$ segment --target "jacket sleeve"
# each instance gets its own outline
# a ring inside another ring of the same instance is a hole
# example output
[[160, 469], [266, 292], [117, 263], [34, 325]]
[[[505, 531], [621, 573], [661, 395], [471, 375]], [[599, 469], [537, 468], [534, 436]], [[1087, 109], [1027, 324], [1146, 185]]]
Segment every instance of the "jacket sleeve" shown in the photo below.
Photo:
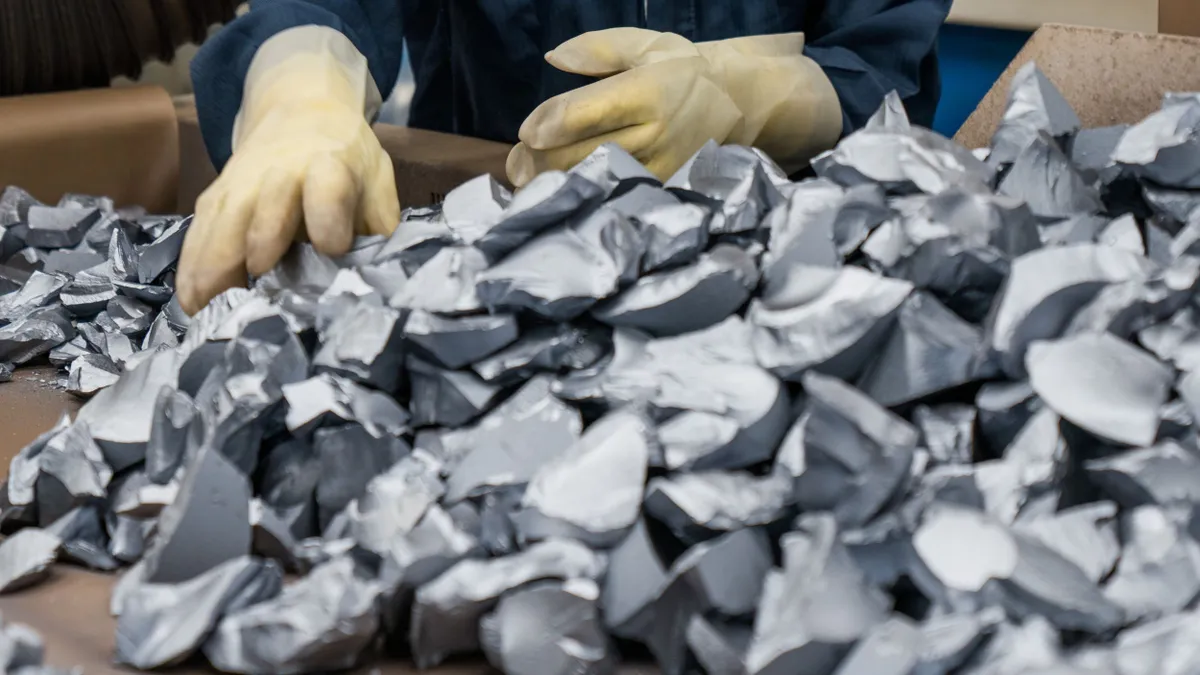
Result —
[[843, 111], [844, 134], [860, 128], [879, 107], [888, 93], [894, 89], [903, 100], [913, 123], [931, 127], [940, 93], [936, 48], [939, 31], [949, 12], [953, 0], [828, 0], [821, 15], [816, 21], [815, 30], [810, 28], [805, 53], [821, 65], [838, 93]]
[[219, 172], [232, 154], [232, 134], [242, 103], [245, 78], [258, 49], [275, 35], [293, 28], [308, 26], [326, 27], [344, 35], [364, 57], [378, 90], [385, 96], [392, 89], [399, 71], [402, 49], [402, 28], [398, 0], [253, 0], [250, 11], [231, 23], [206, 43], [192, 62], [191, 70], [201, 131], [210, 157]]

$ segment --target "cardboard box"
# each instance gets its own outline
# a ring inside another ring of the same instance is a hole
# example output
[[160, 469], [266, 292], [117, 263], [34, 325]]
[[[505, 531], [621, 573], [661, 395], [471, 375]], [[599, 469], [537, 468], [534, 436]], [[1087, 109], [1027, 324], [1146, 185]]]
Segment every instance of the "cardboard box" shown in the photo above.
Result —
[[1086, 128], [1138, 122], [1160, 108], [1163, 95], [1169, 92], [1200, 91], [1200, 39], [1051, 24], [1037, 30], [957, 133], [955, 139], [969, 148], [983, 147], [988, 144], [1004, 113], [1013, 76], [1026, 63], [1034, 61], [1077, 111]]

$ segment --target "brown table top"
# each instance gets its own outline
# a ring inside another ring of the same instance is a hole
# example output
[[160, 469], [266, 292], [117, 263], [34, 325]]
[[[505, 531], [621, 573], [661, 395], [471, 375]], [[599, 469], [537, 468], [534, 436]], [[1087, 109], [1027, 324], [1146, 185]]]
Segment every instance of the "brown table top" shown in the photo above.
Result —
[[[47, 664], [59, 667], [82, 666], [85, 675], [109, 675], [137, 672], [113, 665], [111, 659], [115, 634], [115, 621], [108, 613], [110, 590], [117, 576], [95, 573], [65, 565], [58, 565], [48, 581], [26, 590], [0, 597], [0, 614], [5, 622], [19, 622], [30, 626], [40, 633], [46, 644]], [[18, 370], [13, 382], [0, 384], [0, 459], [5, 467], [22, 447], [55, 424], [64, 411], [75, 413], [81, 402], [54, 385], [60, 375], [49, 366]], [[407, 662], [384, 661], [361, 668], [360, 672], [378, 675], [485, 675], [497, 672], [480, 661], [471, 660], [420, 672]], [[653, 675], [658, 669], [645, 665], [628, 665], [621, 668], [618, 675]], [[211, 675], [212, 670], [202, 665], [170, 669], [176, 675], [198, 674]]]

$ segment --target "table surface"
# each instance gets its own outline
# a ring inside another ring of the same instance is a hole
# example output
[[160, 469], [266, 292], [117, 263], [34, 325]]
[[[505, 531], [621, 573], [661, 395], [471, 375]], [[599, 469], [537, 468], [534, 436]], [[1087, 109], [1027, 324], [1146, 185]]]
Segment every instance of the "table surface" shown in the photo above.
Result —
[[[39, 632], [46, 642], [47, 664], [66, 668], [81, 666], [85, 675], [107, 675], [136, 672], [111, 664], [116, 624], [108, 611], [110, 592], [116, 576], [95, 573], [67, 565], [57, 565], [48, 580], [30, 589], [0, 597], [0, 614], [5, 622], [19, 622], [30, 626]], [[64, 412], [75, 413], [82, 402], [55, 385], [62, 376], [52, 367], [44, 366], [18, 370], [12, 382], [0, 384], [0, 459], [5, 467], [22, 447], [53, 426]], [[407, 662], [383, 661], [366, 665], [356, 672], [385, 675], [484, 675], [497, 672], [481, 661], [472, 659], [420, 672]], [[618, 675], [653, 675], [658, 670], [646, 664], [622, 666]], [[214, 672], [201, 664], [169, 669], [173, 675], [202, 674], [209, 675]]]

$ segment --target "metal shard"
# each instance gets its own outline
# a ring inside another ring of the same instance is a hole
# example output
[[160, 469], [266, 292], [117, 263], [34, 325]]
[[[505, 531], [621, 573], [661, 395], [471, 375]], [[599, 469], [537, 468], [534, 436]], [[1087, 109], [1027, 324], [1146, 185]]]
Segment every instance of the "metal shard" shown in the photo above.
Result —
[[226, 613], [203, 646], [204, 654], [212, 665], [221, 671], [248, 675], [262, 673], [294, 673], [343, 670], [354, 665], [375, 636], [379, 625], [377, 602], [381, 591], [377, 582], [360, 578], [354, 562], [349, 556], [339, 556], [317, 567], [305, 577], [284, 587], [279, 595], [266, 601]]
[[746, 624], [708, 619], [700, 615], [693, 615], [688, 623], [686, 637], [688, 648], [706, 672], [739, 675], [746, 672], [745, 654], [753, 635], [751, 626]]
[[592, 316], [609, 325], [636, 328], [654, 335], [665, 336], [677, 335], [707, 328], [729, 317], [745, 304], [760, 278], [757, 267], [752, 256], [738, 246], [719, 244], [693, 264], [677, 269], [644, 276], [614, 299], [598, 306]]
[[63, 541], [57, 536], [47, 531], [34, 528], [26, 528], [4, 539], [0, 544], [0, 594], [18, 591], [40, 583], [49, 575], [51, 565], [55, 562]]
[[447, 193], [441, 205], [441, 215], [449, 229], [455, 236], [469, 244], [477, 240], [487, 229], [490, 225], [496, 222], [513, 199], [513, 195], [489, 174], [484, 174], [465, 182]]
[[576, 318], [600, 300], [612, 296], [619, 287], [636, 279], [645, 243], [634, 222], [612, 209], [603, 206], [578, 222], [544, 233], [478, 275], [476, 291], [485, 306], [492, 310], [528, 310], [555, 322]]
[[357, 422], [375, 437], [404, 434], [408, 429], [409, 414], [388, 395], [367, 389], [341, 377], [323, 373], [303, 381], [282, 385], [282, 395], [288, 407], [286, 414], [286, 427], [294, 434], [304, 436], [325, 422]]
[[910, 675], [920, 662], [924, 639], [919, 627], [906, 617], [894, 616], [886, 621], [873, 627], [849, 652], [834, 671], [835, 675]]
[[1105, 595], [1124, 609], [1129, 620], [1152, 619], [1182, 611], [1200, 592], [1200, 546], [1175, 519], [1172, 513], [1154, 506], [1142, 506], [1124, 511], [1121, 520], [1124, 546], [1115, 571], [1105, 587]]
[[513, 519], [522, 540], [533, 541], [558, 536], [576, 539], [597, 547], [615, 544], [636, 521], [640, 512], [647, 465], [652, 452], [653, 434], [651, 422], [637, 411], [617, 411], [591, 424], [573, 447], [540, 467], [530, 480], [521, 503], [522, 510]]
[[1078, 334], [1057, 341], [1031, 343], [1027, 353], [1026, 366], [1034, 389], [1047, 406], [1069, 421], [1103, 439], [1135, 446], [1148, 446], [1155, 440], [1159, 424], [1159, 409], [1166, 403], [1172, 380], [1172, 370], [1147, 353], [1108, 333]]
[[150, 324], [154, 317], [154, 311], [148, 306], [134, 299], [124, 296], [116, 296], [109, 301], [106, 309], [108, 314], [116, 325], [120, 333], [127, 335], [139, 335], [149, 328]]
[[563, 403], [550, 392], [550, 381], [546, 378], [535, 378], [472, 426], [455, 430], [444, 430], [430, 436], [418, 436], [416, 446], [430, 452], [441, 461], [448, 476], [446, 502], [451, 504], [466, 498], [479, 495], [503, 486], [524, 484], [530, 480], [540, 468], [564, 453], [581, 437], [582, 421], [579, 412]]
[[617, 196], [613, 196], [606, 201], [604, 207], [615, 211], [628, 218], [640, 218], [640, 214], [646, 213], [664, 207], [673, 206], [681, 204], [679, 198], [659, 185], [657, 179], [650, 181], [628, 183], [631, 187]]
[[515, 315], [503, 314], [457, 317], [446, 317], [419, 310], [412, 311], [404, 325], [404, 336], [416, 350], [448, 368], [457, 369], [490, 355], [510, 344], [518, 338], [518, 329]]
[[108, 263], [112, 281], [138, 282], [138, 255], [124, 230], [119, 227], [114, 227], [108, 245]]
[[42, 206], [41, 202], [22, 188], [15, 186], [7, 186], [0, 194], [0, 226], [14, 225], [27, 219], [29, 208], [33, 206]]
[[1060, 148], [1055, 140], [1044, 131], [1039, 131], [1037, 135], [1016, 157], [1010, 169], [998, 187], [998, 192], [1027, 202], [1033, 213], [1040, 218], [1049, 220], [1062, 219], [1081, 214], [1097, 213], [1103, 210], [1103, 204], [1097, 191], [1087, 183]]
[[361, 425], [349, 424], [343, 426], [319, 429], [314, 435], [313, 447], [320, 461], [321, 472], [315, 489], [319, 527], [322, 529], [353, 500], [362, 495], [370, 481], [408, 454], [411, 450], [407, 442], [400, 438], [374, 436]]
[[646, 250], [642, 260], [642, 271], [653, 272], [688, 263], [698, 258], [707, 245], [709, 237], [708, 226], [712, 213], [704, 207], [694, 204], [676, 204], [663, 205], [629, 215], [641, 224], [646, 242]]
[[901, 488], [910, 473], [919, 436], [916, 429], [844, 382], [809, 371], [802, 380], [807, 397], [806, 408], [783, 441], [776, 462], [788, 479], [789, 500], [805, 510], [830, 510], [842, 525], [852, 527], [863, 526], [884, 507]]
[[912, 538], [912, 548], [915, 555], [913, 580], [926, 596], [937, 602], [949, 604], [954, 594], [969, 593], [979, 594], [991, 580], [1011, 578], [1016, 568], [1019, 554], [1017, 544], [1012, 533], [1000, 523], [981, 511], [947, 503], [935, 503], [925, 511], [922, 521]]
[[1193, 452], [1170, 440], [1152, 447], [1136, 449], [1108, 457], [1090, 460], [1085, 463], [1089, 477], [1125, 508], [1133, 508], [1144, 505], [1160, 505], [1165, 506], [1200, 502], [1200, 461]]
[[1147, 278], [1149, 261], [1128, 251], [1092, 244], [1083, 244], [1042, 249], [1022, 256], [1013, 261], [1011, 272], [992, 307], [985, 328], [991, 348], [998, 353], [1001, 366], [1010, 377], [1019, 378], [1025, 374], [1025, 353], [1030, 343], [1037, 340], [1058, 338], [1078, 309], [1089, 303], [1106, 285]]
[[380, 250], [374, 262], [379, 263], [397, 260], [408, 277], [412, 275], [441, 249], [459, 242], [455, 234], [447, 225], [440, 205], [428, 207], [407, 208], [402, 212], [400, 224]]
[[51, 304], [57, 299], [68, 282], [62, 275], [47, 274], [35, 270], [23, 284], [20, 290], [0, 296], [0, 321], [15, 321], [25, 317], [35, 309]]
[[69, 392], [79, 395], [88, 396], [115, 383], [120, 377], [121, 369], [105, 356], [98, 354], [85, 354], [72, 361], [69, 368], [69, 374], [67, 388]]
[[52, 523], [46, 530], [61, 540], [60, 560], [82, 565], [90, 569], [111, 572], [121, 567], [121, 563], [108, 552], [109, 539], [102, 516], [100, 507], [95, 504], [86, 504], [72, 510]]
[[165, 313], [160, 312], [151, 324], [141, 345], [142, 350], [153, 350], [160, 347], [173, 348], [178, 347], [180, 343], [179, 337], [171, 326]]
[[176, 264], [186, 234], [191, 222], [191, 216], [173, 222], [151, 243], [141, 248], [137, 253], [137, 281], [143, 284], [152, 284], [156, 281], [170, 268]]
[[41, 248], [71, 248], [81, 243], [88, 230], [103, 216], [99, 209], [83, 207], [52, 207], [36, 205], [29, 207], [25, 223], [28, 228], [24, 238], [26, 245]]
[[752, 232], [758, 228], [765, 214], [782, 202], [783, 198], [778, 186], [787, 182], [785, 172], [766, 156], [749, 147], [730, 145], [722, 146], [710, 140], [671, 177], [665, 186], [676, 189], [676, 194], [687, 201], [699, 196], [701, 204], [715, 206], [710, 226], [710, 234], [732, 234]]
[[575, 327], [568, 324], [560, 324], [556, 326], [540, 326], [524, 333], [513, 343], [473, 364], [472, 369], [486, 382], [503, 386], [519, 383], [539, 372], [557, 373], [566, 370], [580, 370], [594, 365], [607, 354], [611, 347], [611, 341], [606, 332], [600, 329]]
[[190, 580], [227, 561], [249, 553], [251, 536], [249, 518], [250, 486], [245, 476], [216, 450], [206, 446], [199, 451], [195, 459], [187, 468], [177, 496], [159, 517], [156, 536], [144, 559], [146, 581], [156, 583], [177, 583]]
[[572, 579], [564, 582], [539, 582], [503, 595], [492, 613], [480, 621], [480, 640], [484, 652], [492, 665], [511, 675], [603, 675], [615, 671], [616, 654], [607, 635], [603, 632], [598, 605], [599, 588], [591, 579]]
[[978, 427], [980, 439], [996, 457], [1009, 445], [1032, 415], [1042, 407], [1042, 402], [1034, 392], [1031, 384], [1027, 380], [1018, 382], [995, 382], [984, 384], [976, 395], [975, 404], [978, 414]]
[[752, 300], [746, 319], [754, 328], [753, 350], [760, 364], [781, 378], [796, 381], [804, 371], [811, 369], [849, 379], [860, 373], [886, 337], [901, 306], [914, 288], [910, 283], [877, 275], [854, 266], [831, 270], [809, 267], [798, 267], [788, 274], [788, 281], [774, 297]]
[[425, 453], [418, 451], [400, 460], [384, 472], [369, 481], [362, 496], [357, 499], [352, 507], [351, 534], [360, 547], [381, 555], [387, 554], [393, 543], [416, 528], [430, 507], [436, 504], [445, 493], [445, 488], [438, 475], [439, 464]]
[[0, 328], [0, 360], [11, 362], [17, 365], [21, 365], [47, 353], [59, 345], [74, 337], [74, 332], [65, 316], [59, 314], [60, 308], [56, 309], [51, 307], [33, 311], [24, 318], [18, 319]]
[[484, 382], [470, 371], [453, 371], [441, 369], [415, 357], [410, 357], [407, 362], [407, 370], [411, 380], [411, 403], [412, 423], [415, 427], [439, 425], [450, 427], [459, 427], [482, 415], [493, 403], [502, 391], [498, 387]]
[[157, 396], [163, 386], [174, 386], [177, 374], [176, 353], [169, 351], [157, 353], [131, 370], [127, 370], [115, 384], [102, 390], [79, 410], [78, 421], [86, 423], [93, 437], [100, 446], [114, 471], [120, 471], [145, 458], [145, 445], [149, 440]]
[[45, 259], [44, 265], [41, 271], [47, 274], [61, 273], [67, 275], [79, 275], [101, 263], [105, 263], [105, 258], [102, 254], [87, 250], [57, 249], [49, 252]]
[[923, 447], [929, 450], [932, 463], [947, 465], [966, 465], [973, 462], [976, 454], [975, 439], [975, 430], [978, 410], [973, 406], [962, 404], [945, 404], [938, 406], [918, 406], [914, 412], [914, 422], [921, 432]]
[[981, 330], [961, 319], [931, 296], [923, 293], [914, 293], [902, 304], [895, 328], [876, 359], [859, 380], [858, 385], [863, 392], [884, 406], [891, 407], [921, 399], [986, 377], [990, 368]]
[[709, 538], [715, 533], [731, 531], [775, 522], [784, 516], [791, 489], [791, 478], [779, 472], [761, 478], [745, 472], [728, 472], [711, 471], [679, 474], [651, 479], [647, 485], [644, 506], [646, 514], [667, 526], [677, 537], [686, 542], [700, 541]]
[[992, 634], [996, 626], [1004, 620], [1004, 613], [999, 607], [991, 607], [977, 612], [947, 614], [927, 619], [920, 627], [923, 640], [919, 667], [915, 675], [945, 675], [960, 667]]
[[466, 242], [472, 244], [491, 260], [497, 260], [522, 246], [531, 238], [550, 227], [583, 217], [598, 205], [606, 193], [601, 187], [579, 174], [548, 171], [540, 174], [517, 193], [498, 216], [469, 232], [460, 232]]
[[1006, 109], [1000, 125], [992, 139], [989, 160], [993, 165], [1013, 163], [1021, 152], [1038, 138], [1039, 131], [1055, 138], [1062, 138], [1079, 131], [1083, 123], [1059, 90], [1032, 61], [1022, 67], [1014, 76], [1010, 89]]
[[1168, 105], [1128, 129], [1113, 153], [1112, 161], [1129, 168], [1140, 177], [1161, 186], [1172, 188], [1200, 189], [1200, 169], [1195, 160], [1198, 146], [1197, 131], [1200, 126], [1200, 101], [1187, 100]]
[[846, 550], [837, 540], [837, 528], [831, 516], [814, 515], [800, 519], [797, 530], [782, 537], [783, 567], [767, 573], [754, 624], [754, 633], [746, 656], [747, 672], [753, 674], [786, 673], [819, 675], [832, 672], [855, 642], [868, 635], [873, 628], [888, 619], [888, 603], [884, 594], [865, 583], [862, 573]]
[[197, 412], [194, 402], [187, 394], [169, 387], [161, 387], [154, 404], [154, 414], [146, 449], [145, 470], [150, 481], [159, 484], [166, 484], [173, 478], [183, 462], [189, 448], [196, 450], [189, 445], [194, 437], [193, 425]]
[[13, 380], [14, 364], [7, 362], [0, 362], [0, 383], [9, 382]]
[[600, 145], [590, 154], [571, 169], [570, 173], [581, 176], [610, 192], [619, 185], [632, 183], [638, 186], [644, 183], [658, 184], [658, 179], [640, 162], [617, 144], [611, 142]]
[[1038, 541], [1079, 567], [1093, 583], [1098, 583], [1111, 573], [1121, 553], [1116, 521], [1117, 507], [1113, 502], [1097, 502], [1062, 510], [1057, 513], [1018, 520], [1014, 527], [1015, 531]]
[[437, 665], [449, 656], [478, 649], [478, 623], [504, 593], [534, 581], [549, 579], [597, 579], [604, 573], [605, 559], [579, 543], [568, 540], [548, 540], [532, 546], [520, 553], [487, 561], [467, 560], [458, 563], [437, 578], [417, 589], [414, 602], [410, 640], [415, 661], [421, 669]]
[[141, 583], [134, 587], [126, 597], [118, 620], [115, 653], [115, 662], [140, 669], [150, 669], [179, 664], [198, 650], [222, 616], [273, 598], [279, 594], [283, 584], [282, 572], [274, 563], [243, 556], [225, 562], [194, 579], [178, 584]]
[[345, 313], [322, 334], [322, 345], [313, 358], [313, 367], [318, 370], [328, 370], [384, 391], [395, 391], [401, 383], [404, 355], [402, 346], [401, 313], [388, 308], [374, 307], [364, 303], [356, 306]]

